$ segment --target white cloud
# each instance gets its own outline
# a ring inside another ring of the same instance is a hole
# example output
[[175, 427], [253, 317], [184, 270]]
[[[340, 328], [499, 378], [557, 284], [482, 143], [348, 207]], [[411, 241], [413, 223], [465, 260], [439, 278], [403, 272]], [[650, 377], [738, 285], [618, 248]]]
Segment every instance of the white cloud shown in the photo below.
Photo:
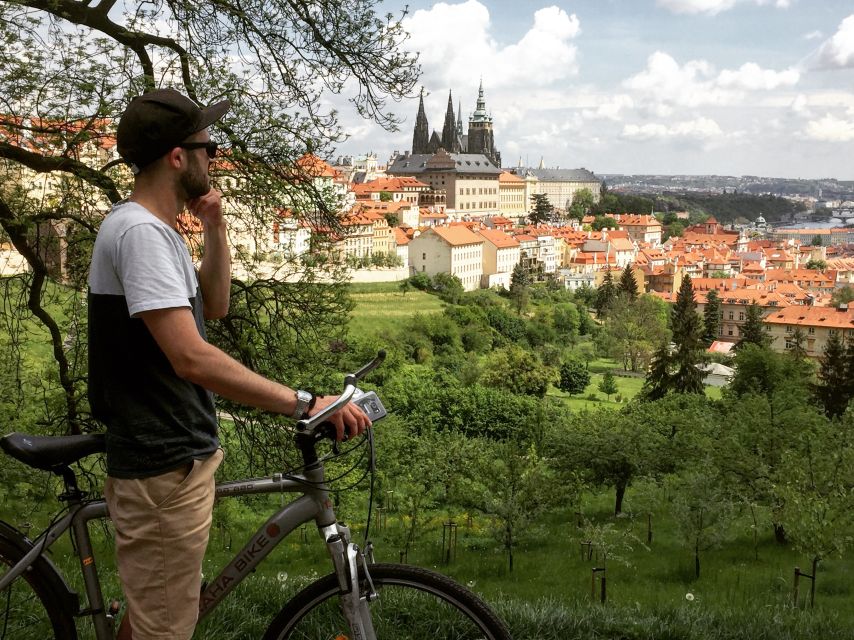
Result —
[[717, 79], [717, 83], [723, 87], [734, 87], [746, 90], [771, 90], [781, 87], [792, 86], [798, 83], [800, 75], [796, 69], [790, 68], [779, 72], [772, 70], [760, 68], [757, 64], [750, 62], [744, 64], [737, 70], [722, 70]]
[[795, 86], [801, 77], [794, 67], [783, 71], [764, 69], [752, 62], [743, 64], [739, 69], [717, 72], [711, 64], [704, 60], [693, 60], [681, 65], [667, 53], [657, 51], [648, 58], [646, 69], [624, 81], [622, 86], [640, 95], [634, 102], [645, 105], [646, 109], [660, 117], [670, 115], [674, 106], [693, 107], [704, 105], [731, 105], [743, 102], [745, 91], [770, 91], [778, 88]]
[[621, 118], [623, 111], [635, 107], [635, 102], [631, 97], [625, 94], [617, 94], [601, 102], [594, 108], [582, 110], [582, 117], [589, 119], [605, 119], [617, 121]]
[[824, 35], [822, 31], [818, 30], [815, 30], [804, 34], [803, 39], [810, 41], [811, 40], [815, 40], [823, 38]]
[[534, 14], [532, 26], [517, 43], [501, 46], [492, 38], [489, 11], [479, 0], [467, 0], [458, 4], [438, 3], [428, 10], [419, 10], [404, 21], [404, 26], [411, 36], [405, 47], [419, 52], [426, 85], [437, 87], [456, 87], [469, 86], [479, 75], [490, 90], [509, 87], [519, 90], [525, 87], [545, 86], [578, 73], [577, 49], [571, 41], [581, 32], [578, 17], [555, 6], [540, 9]]
[[[738, 3], [745, 0], [656, 0], [658, 6], [677, 14], [701, 14], [714, 15], [733, 8]], [[791, 4], [791, 0], [751, 0], [756, 4], [761, 6], [770, 4], [779, 9], [785, 9], [789, 8]]]
[[819, 66], [831, 68], [854, 68], [854, 13], [845, 18], [840, 24], [837, 31], [830, 39], [823, 43], [818, 53]]
[[669, 125], [657, 123], [649, 123], [640, 125], [634, 124], [628, 124], [624, 126], [621, 136], [626, 139], [638, 141], [677, 139], [707, 140], [722, 137], [723, 132], [717, 122], [709, 118], [701, 117], [691, 120], [679, 122]]
[[844, 120], [829, 114], [820, 119], [808, 122], [804, 131], [805, 136], [811, 139], [824, 142], [845, 142], [854, 141], [854, 121]]

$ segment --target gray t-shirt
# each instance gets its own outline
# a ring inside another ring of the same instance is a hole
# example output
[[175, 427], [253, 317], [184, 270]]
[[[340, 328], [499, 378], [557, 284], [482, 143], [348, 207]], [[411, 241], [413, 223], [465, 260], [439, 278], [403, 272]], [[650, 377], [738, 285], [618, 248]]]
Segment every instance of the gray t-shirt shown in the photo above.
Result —
[[122, 478], [136, 478], [156, 475], [177, 467], [194, 458], [207, 457], [218, 447], [216, 414], [211, 394], [199, 386], [177, 376], [167, 358], [137, 315], [145, 311], [186, 306], [191, 309], [201, 336], [205, 338], [202, 297], [197, 278], [186, 244], [178, 233], [139, 204], [122, 201], [114, 207], [101, 226], [95, 243], [89, 277], [89, 399], [94, 416], [107, 425], [107, 465], [109, 475]]

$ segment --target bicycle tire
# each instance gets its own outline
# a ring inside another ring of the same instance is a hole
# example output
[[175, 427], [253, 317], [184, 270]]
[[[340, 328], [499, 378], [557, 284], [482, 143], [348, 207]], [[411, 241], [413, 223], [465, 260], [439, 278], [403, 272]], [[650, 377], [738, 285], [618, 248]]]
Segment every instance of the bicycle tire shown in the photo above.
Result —
[[[47, 640], [51, 638], [58, 640], [76, 640], [77, 632], [72, 615], [54, 605], [59, 600], [48, 576], [43, 573], [36, 563], [0, 593], [0, 640]], [[0, 572], [4, 573], [9, 568], [18, 562], [25, 554], [20, 545], [4, 536], [0, 536]]]
[[[371, 604], [371, 615], [378, 640], [466, 640], [473, 639], [496, 640], [511, 640], [509, 630], [497, 615], [474, 593], [445, 576], [419, 567], [393, 564], [372, 564], [370, 568], [370, 575], [379, 598]], [[330, 574], [305, 587], [285, 605], [267, 629], [264, 640], [331, 640], [349, 637], [349, 631], [336, 597], [340, 591], [336, 575]], [[361, 589], [368, 589], [361, 566], [359, 572]]]

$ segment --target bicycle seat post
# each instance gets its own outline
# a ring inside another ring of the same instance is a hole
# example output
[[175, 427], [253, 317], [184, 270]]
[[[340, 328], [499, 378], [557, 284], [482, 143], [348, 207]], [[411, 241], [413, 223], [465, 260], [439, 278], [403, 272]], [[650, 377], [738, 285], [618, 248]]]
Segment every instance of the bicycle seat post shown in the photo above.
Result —
[[82, 501], [86, 496], [86, 492], [80, 490], [77, 482], [76, 475], [69, 466], [65, 466], [54, 469], [55, 473], [63, 478], [65, 489], [63, 493], [58, 496], [59, 501], [73, 504]]

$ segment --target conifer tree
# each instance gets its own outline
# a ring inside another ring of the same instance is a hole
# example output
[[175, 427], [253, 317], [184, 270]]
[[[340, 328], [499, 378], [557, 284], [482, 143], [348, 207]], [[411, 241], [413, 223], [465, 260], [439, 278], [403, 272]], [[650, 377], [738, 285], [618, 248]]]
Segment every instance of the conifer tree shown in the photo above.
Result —
[[841, 416], [846, 410], [850, 396], [847, 391], [846, 350], [838, 334], [834, 333], [829, 337], [820, 361], [820, 367], [817, 375], [818, 381], [814, 388], [814, 396], [824, 409], [826, 415], [830, 418]]
[[598, 386], [599, 391], [607, 395], [609, 402], [610, 400], [610, 396], [614, 394], [618, 391], [614, 374], [609, 369], [604, 375]]
[[638, 298], [638, 286], [630, 264], [627, 264], [621, 274], [618, 286], [618, 291], [632, 301]]
[[599, 286], [594, 306], [597, 312], [597, 316], [601, 318], [606, 315], [616, 296], [617, 290], [610, 271], [608, 269], [601, 285]]
[[[806, 336], [803, 330], [798, 325], [794, 330], [789, 340], [791, 344], [788, 352], [792, 358], [799, 360], [804, 360], [808, 355], [804, 346], [806, 340]], [[854, 356], [854, 352], [852, 352], [852, 356]]]
[[670, 370], [672, 360], [670, 352], [669, 341], [665, 340], [654, 353], [650, 367], [645, 380], [642, 392], [643, 399], [648, 400], [657, 400], [665, 396], [671, 388], [672, 378]]
[[747, 308], [744, 325], [741, 328], [741, 336], [737, 346], [739, 348], [746, 344], [754, 344], [763, 347], [768, 347], [770, 343], [770, 339], [763, 322], [763, 317], [761, 307], [754, 302]]
[[696, 366], [703, 358], [702, 328], [701, 319], [697, 313], [693, 287], [690, 276], [685, 276], [682, 280], [672, 312], [671, 319], [672, 339], [676, 346], [672, 359], [675, 370], [670, 380], [670, 388], [677, 393], [703, 393], [703, 374]]
[[703, 336], [703, 341], [708, 348], [718, 337], [720, 324], [720, 317], [721, 301], [716, 290], [712, 288], [707, 295], [707, 301], [704, 309], [703, 320], [704, 331]]

